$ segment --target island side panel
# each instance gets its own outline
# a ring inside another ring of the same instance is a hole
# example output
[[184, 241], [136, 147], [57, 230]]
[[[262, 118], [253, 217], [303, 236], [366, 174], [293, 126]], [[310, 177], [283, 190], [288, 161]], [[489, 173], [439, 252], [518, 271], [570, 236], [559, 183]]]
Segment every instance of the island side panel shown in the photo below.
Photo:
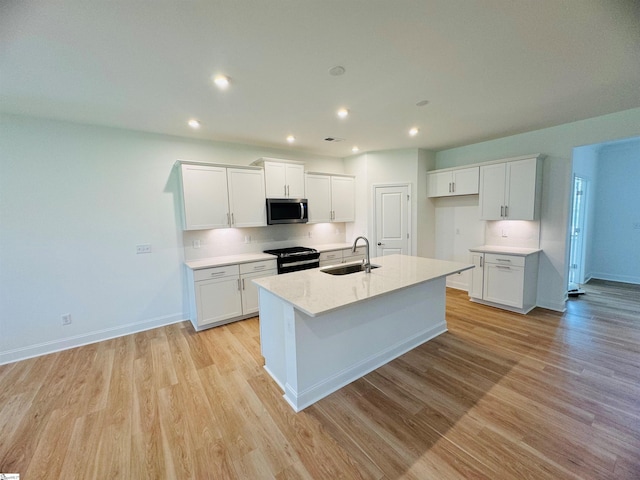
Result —
[[[443, 277], [358, 303], [314, 317], [294, 309], [295, 347], [287, 346], [287, 379], [285, 385], [285, 398], [297, 412], [331, 393], [447, 330], [445, 316], [445, 278]], [[286, 335], [291, 338], [291, 331]]]
[[292, 306], [263, 288], [259, 287], [259, 299], [260, 311], [259, 320], [261, 353], [265, 360], [264, 368], [276, 382], [283, 391], [285, 388], [287, 373], [285, 339], [285, 317], [293, 318], [293, 310]]

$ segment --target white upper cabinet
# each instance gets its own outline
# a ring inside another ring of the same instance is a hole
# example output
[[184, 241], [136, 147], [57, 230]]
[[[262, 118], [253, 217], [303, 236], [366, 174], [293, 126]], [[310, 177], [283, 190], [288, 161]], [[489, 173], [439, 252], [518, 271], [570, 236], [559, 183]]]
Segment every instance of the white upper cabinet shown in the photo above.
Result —
[[427, 174], [428, 182], [428, 197], [437, 197], [463, 195], [478, 194], [479, 190], [479, 167], [471, 167], [461, 169], [451, 170], [440, 172], [436, 171]]
[[266, 161], [262, 162], [264, 167], [266, 192], [267, 198], [305, 198], [304, 181], [304, 165], [296, 163], [290, 163], [271, 161]]
[[355, 221], [355, 178], [351, 176], [319, 174], [318, 173], [306, 174], [306, 189], [308, 201], [308, 205], [309, 223], [340, 222], [350, 222]]
[[180, 170], [184, 212], [183, 219], [183, 229], [188, 230], [208, 229], [229, 227], [229, 209], [227, 189], [227, 179], [226, 168], [222, 167], [203, 165], [182, 164]]
[[181, 163], [180, 168], [184, 216], [183, 229], [192, 230], [237, 227], [266, 226], [266, 214], [264, 176], [263, 170], [259, 168], [229, 168], [219, 165], [188, 163]]
[[228, 168], [227, 173], [229, 196], [229, 209], [231, 216], [231, 225], [234, 227], [249, 227], [262, 226], [266, 225], [266, 208], [265, 195], [264, 172], [260, 169], [244, 169]]
[[309, 223], [326, 223], [331, 222], [332, 218], [331, 185], [331, 177], [327, 175], [306, 174], [306, 190], [308, 202], [308, 219]]
[[344, 176], [331, 176], [331, 185], [333, 217], [333, 221], [338, 222], [351, 222], [355, 221], [355, 178]]
[[480, 166], [480, 194], [479, 198], [480, 218], [484, 220], [537, 220], [539, 216], [542, 180], [542, 160], [541, 155], [521, 160]]

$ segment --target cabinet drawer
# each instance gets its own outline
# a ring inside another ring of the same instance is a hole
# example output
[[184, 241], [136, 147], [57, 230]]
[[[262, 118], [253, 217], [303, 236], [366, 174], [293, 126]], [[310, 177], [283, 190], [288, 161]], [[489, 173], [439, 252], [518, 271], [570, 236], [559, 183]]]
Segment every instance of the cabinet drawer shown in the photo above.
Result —
[[336, 251], [322, 252], [320, 255], [319, 259], [321, 262], [326, 261], [333, 261], [338, 262], [338, 263], [342, 261], [342, 253], [341, 249]]
[[514, 266], [525, 267], [525, 257], [519, 256], [497, 254], [485, 253], [485, 263], [497, 264], [500, 265]]
[[267, 260], [255, 262], [245, 263], [239, 265], [241, 274], [246, 274], [264, 271], [277, 269], [277, 263], [275, 259], [273, 260]]
[[238, 265], [228, 265], [228, 266], [208, 268], [194, 271], [194, 281], [198, 281], [209, 280], [218, 278], [222, 278], [230, 276], [239, 276], [239, 270]]

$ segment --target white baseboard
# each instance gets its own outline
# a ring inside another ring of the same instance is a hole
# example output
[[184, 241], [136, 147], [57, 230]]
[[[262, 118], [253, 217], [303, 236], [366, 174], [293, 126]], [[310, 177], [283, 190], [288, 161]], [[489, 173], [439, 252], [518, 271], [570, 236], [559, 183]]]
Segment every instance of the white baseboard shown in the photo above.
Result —
[[14, 362], [61, 351], [118, 337], [127, 335], [180, 322], [188, 319], [188, 315], [181, 313], [171, 315], [163, 316], [132, 323], [112, 328], [100, 330], [57, 340], [28, 346], [0, 352], [0, 365]]
[[594, 272], [588, 280], [595, 279], [624, 283], [635, 284], [640, 284], [640, 276], [634, 275], [623, 275], [613, 274], [598, 272]]

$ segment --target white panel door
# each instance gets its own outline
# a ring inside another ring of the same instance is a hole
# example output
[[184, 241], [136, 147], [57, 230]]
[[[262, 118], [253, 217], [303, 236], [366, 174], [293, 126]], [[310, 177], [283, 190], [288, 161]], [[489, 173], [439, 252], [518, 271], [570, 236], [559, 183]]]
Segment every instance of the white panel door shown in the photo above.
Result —
[[498, 164], [488, 165], [480, 167], [480, 180], [479, 195], [480, 219], [485, 220], [502, 220], [504, 215], [506, 166], [503, 162]]
[[233, 227], [247, 227], [266, 226], [266, 208], [264, 178], [263, 170], [259, 169], [234, 169], [227, 169], [229, 192], [229, 198], [231, 217], [231, 223]]
[[304, 166], [295, 164], [285, 164], [285, 174], [287, 189], [287, 196], [290, 198], [306, 198], [305, 193], [305, 187]]
[[255, 313], [257, 314], [259, 310], [259, 295], [257, 286], [252, 281], [252, 279], [276, 275], [278, 271], [274, 270], [268, 271], [241, 275], [242, 301], [242, 311], [244, 315]]
[[453, 195], [460, 195], [477, 194], [479, 191], [479, 167], [472, 167], [453, 171]]
[[484, 271], [483, 266], [484, 254], [482, 253], [473, 252], [471, 255], [471, 260], [475, 267], [475, 268], [471, 270], [471, 278], [469, 292], [469, 296], [475, 298], [483, 298], [483, 281]]
[[190, 230], [220, 228], [229, 227], [229, 214], [226, 168], [209, 166], [182, 164], [181, 169], [181, 174], [184, 212], [184, 230]]
[[242, 308], [240, 286], [240, 280], [238, 276], [215, 280], [195, 282], [195, 289], [197, 312], [197, 324], [201, 326], [241, 316], [242, 314]]
[[506, 201], [506, 205], [505, 218], [511, 220], [533, 220], [535, 215], [536, 183], [536, 171], [537, 159], [530, 159], [512, 162], [507, 163], [507, 190], [505, 195]]
[[409, 244], [409, 187], [406, 185], [397, 186], [375, 187], [375, 228], [376, 236], [375, 241], [377, 248], [377, 256], [396, 254], [403, 254], [407, 255], [410, 253]]
[[286, 175], [285, 164], [273, 162], [265, 162], [264, 165], [265, 180], [266, 196], [268, 198], [287, 198], [286, 185]]
[[351, 177], [331, 176], [331, 191], [333, 218], [333, 222], [351, 222], [355, 221], [355, 179]]
[[308, 203], [308, 219], [309, 223], [318, 223], [331, 222], [332, 217], [331, 196], [331, 177], [327, 175], [321, 175], [307, 174], [306, 179], [306, 187]]

